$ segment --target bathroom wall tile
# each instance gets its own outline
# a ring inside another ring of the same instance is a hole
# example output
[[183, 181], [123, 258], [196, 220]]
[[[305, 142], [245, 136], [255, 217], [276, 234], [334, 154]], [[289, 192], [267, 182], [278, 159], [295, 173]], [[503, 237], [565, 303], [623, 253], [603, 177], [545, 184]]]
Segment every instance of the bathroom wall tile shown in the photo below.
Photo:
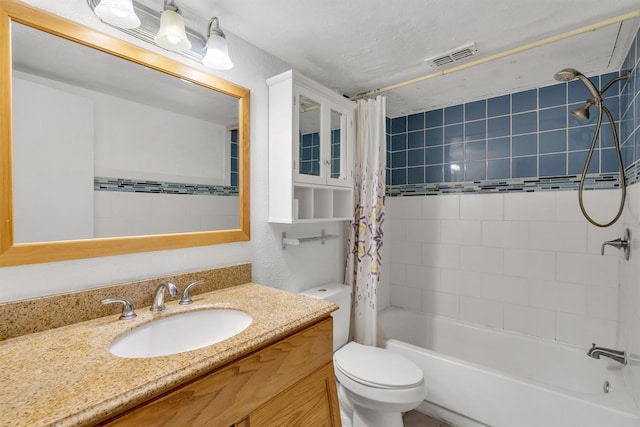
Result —
[[449, 125], [457, 123], [460, 123], [464, 121], [464, 112], [463, 105], [457, 105], [453, 106], [447, 107], [444, 110], [444, 124]]
[[423, 166], [418, 167], [409, 167], [407, 170], [407, 184], [421, 184], [425, 182], [425, 170]]
[[516, 277], [493, 274], [484, 274], [482, 277], [482, 298], [499, 301], [510, 304], [529, 305], [529, 286], [526, 279]]
[[404, 151], [392, 152], [391, 157], [391, 168], [403, 168], [407, 166], [407, 150], [402, 150]]
[[439, 280], [439, 270], [434, 267], [419, 265], [410, 265], [412, 264], [406, 266], [406, 285], [415, 288], [436, 290]]
[[451, 318], [459, 318], [459, 299], [457, 295], [430, 291], [423, 291], [423, 299], [422, 303], [424, 312]]
[[564, 153], [559, 153], [557, 154], [553, 154], [541, 155], [538, 160], [539, 164], [538, 169], [538, 174], [540, 177], [544, 177], [565, 176], [567, 173], [567, 155]]
[[[588, 151], [577, 151], [573, 152], [568, 152], [568, 173], [578, 175], [582, 174], [584, 167], [588, 157]], [[599, 165], [599, 150], [594, 150], [591, 160], [589, 164], [588, 173], [596, 173], [598, 169]]]
[[421, 130], [425, 128], [425, 113], [421, 113], [413, 114], [408, 116], [407, 119], [407, 125], [408, 131]]
[[487, 133], [487, 124], [486, 120], [477, 120], [479, 121], [465, 122], [464, 139], [466, 141], [485, 140]]
[[509, 116], [503, 116], [501, 117], [491, 118], [487, 120], [487, 137], [489, 138], [508, 137], [511, 133], [511, 121]]
[[420, 263], [425, 266], [444, 268], [459, 268], [460, 262], [459, 248], [455, 245], [449, 244], [440, 244], [424, 243], [422, 246], [422, 258]]
[[[429, 147], [425, 149], [425, 165], [431, 165], [442, 164], [444, 160], [444, 146], [438, 146], [436, 147]], [[431, 181], [427, 180], [426, 182], [441, 182], [443, 178], [440, 178], [440, 181]]]
[[495, 97], [487, 99], [487, 113], [488, 117], [492, 117], [506, 115], [510, 114], [511, 110], [511, 99], [510, 95], [504, 95], [502, 96]]
[[503, 304], [499, 302], [471, 297], [465, 296], [461, 296], [460, 299], [459, 318], [464, 321], [477, 323], [488, 326], [502, 328], [503, 326]]
[[431, 220], [419, 219], [417, 220], [408, 220], [404, 221], [406, 225], [407, 235], [405, 240], [433, 243], [438, 243], [442, 242], [441, 220]]
[[486, 180], [486, 169], [487, 165], [485, 160], [481, 161], [469, 161], [465, 162], [464, 167], [464, 181], [479, 181]]
[[511, 175], [511, 163], [510, 159], [498, 159], [494, 160], [487, 160], [487, 179], [508, 179]]
[[539, 88], [538, 94], [539, 98], [539, 108], [543, 108], [555, 106], [565, 105], [567, 102], [567, 88], [566, 84], [555, 84], [553, 85]]
[[461, 124], [454, 125], [444, 126], [444, 143], [447, 144], [461, 143], [464, 139], [464, 126]]
[[407, 164], [409, 167], [416, 166], [420, 166], [425, 164], [425, 148], [420, 148], [418, 149], [411, 149], [407, 151]]
[[[407, 265], [403, 263], [396, 263], [392, 262], [390, 265], [390, 283], [393, 285], [407, 285]], [[390, 256], [393, 254], [389, 254]]]
[[618, 261], [616, 257], [603, 257], [599, 255], [566, 253], [557, 253], [557, 271], [556, 276], [558, 281], [607, 287], [617, 287], [618, 281]]
[[550, 281], [533, 281], [530, 286], [530, 303], [532, 307], [554, 310], [554, 311], [585, 315], [587, 314], [587, 287], [583, 285]]
[[443, 165], [437, 166], [427, 166], [425, 169], [425, 173], [426, 177], [425, 178], [427, 183], [437, 183], [444, 182], [443, 169]]
[[507, 158], [511, 156], [511, 143], [510, 138], [506, 137], [507, 138], [501, 138], [489, 139], [487, 142], [487, 159]]
[[405, 116], [395, 118], [391, 119], [391, 135], [395, 134], [402, 133], [407, 131], [407, 117]]
[[[576, 79], [568, 82], [568, 102], [572, 103], [580, 101], [584, 102], [591, 97], [591, 96], [585, 85], [580, 81]], [[599, 76], [595, 76], [588, 79], [593, 83], [594, 86], [599, 87]]]
[[588, 315], [591, 317], [600, 318], [617, 321], [618, 317], [618, 290], [614, 288], [605, 288], [597, 286], [592, 286], [587, 289], [588, 303]]
[[505, 215], [505, 220], [513, 220], [536, 221], [553, 220], [555, 216], [556, 204], [556, 197], [554, 192], [536, 192], [532, 193], [509, 193], [504, 195]]
[[538, 137], [539, 149], [540, 154], [552, 153], [565, 152], [567, 151], [567, 132], [565, 128], [561, 130], [549, 131], [539, 133]]
[[386, 241], [401, 241], [407, 239], [407, 226], [406, 221], [397, 219], [392, 219], [396, 216], [393, 216], [393, 210], [387, 205], [385, 209], [385, 213], [387, 218], [383, 225], [384, 237]]
[[464, 295], [480, 297], [482, 296], [482, 276], [474, 272], [470, 272], [452, 269], [439, 269], [439, 282], [436, 289], [446, 292], [453, 293], [459, 295]]
[[429, 128], [443, 126], [444, 122], [444, 109], [437, 109], [435, 110], [427, 111], [425, 114], [426, 127]]
[[412, 131], [408, 133], [408, 143], [407, 145], [409, 149], [425, 147], [425, 134], [424, 130], [419, 130], [417, 131]]
[[435, 127], [437, 128], [428, 129], [426, 130], [425, 141], [426, 146], [433, 146], [442, 145], [444, 142], [444, 129], [441, 127]]
[[498, 274], [503, 272], [504, 258], [505, 254], [502, 248], [494, 248], [479, 246], [460, 246], [460, 269], [467, 271], [482, 273], [493, 273]]
[[512, 154], [515, 158], [515, 156], [520, 156], [535, 155], [538, 153], [537, 136], [536, 134], [528, 134], [526, 135], [521, 135], [512, 137]]
[[391, 184], [394, 185], [403, 185], [407, 183], [407, 171], [404, 167], [400, 169], [395, 169], [391, 170]]
[[475, 101], [464, 105], [465, 109], [465, 118], [464, 116], [465, 121], [469, 121], [482, 119], [486, 118], [487, 112], [487, 101], [483, 99], [484, 100]]
[[556, 266], [556, 253], [549, 251], [544, 251], [524, 249], [513, 249], [504, 252], [504, 274], [512, 276], [536, 279], [542, 279], [551, 280], [555, 278]]
[[512, 178], [521, 178], [534, 177], [538, 176], [537, 167], [537, 157], [533, 156], [529, 156], [525, 157], [511, 158], [511, 170]]
[[543, 109], [539, 111], [538, 115], [539, 121], [539, 125], [538, 127], [541, 132], [543, 131], [559, 129], [565, 129], [567, 126], [567, 118], [566, 109], [563, 105], [562, 107], [556, 107]]
[[595, 319], [584, 316], [566, 313], [556, 313], [556, 340], [567, 343], [581, 346], [586, 350], [594, 342], [601, 346], [612, 348], [616, 347], [615, 339], [617, 326], [617, 322], [600, 319]]
[[600, 173], [614, 173], [619, 171], [617, 153], [615, 149], [606, 149], [600, 151]]
[[535, 249], [556, 251], [580, 253], [586, 253], [587, 245], [587, 226], [585, 221], [577, 222], [541, 222], [535, 221], [529, 223], [530, 237], [530, 242], [531, 248]]
[[505, 304], [504, 311], [504, 329], [547, 339], [555, 339], [556, 329], [555, 312], [548, 310], [533, 308], [525, 306]]
[[582, 127], [570, 128], [568, 131], [568, 147], [569, 151], [587, 150], [590, 148], [595, 130], [595, 126], [580, 126]]
[[460, 245], [481, 245], [481, 221], [461, 220], [441, 220], [442, 237], [442, 241], [449, 244]]
[[504, 198], [502, 194], [490, 194], [488, 195], [466, 195], [460, 198], [460, 218], [467, 220], [502, 220], [503, 218]]
[[[461, 161], [454, 161], [450, 163], [445, 163], [443, 168], [444, 176], [444, 181], [449, 183], [456, 182], [460, 182], [464, 181], [464, 163]], [[457, 144], [460, 146], [463, 144]], [[446, 150], [445, 153], [446, 156]]]
[[538, 131], [537, 123], [538, 119], [536, 111], [511, 115], [512, 134], [515, 135], [530, 133], [534, 133]]
[[533, 89], [525, 91], [511, 94], [512, 109], [512, 113], [518, 113], [537, 109], [537, 89]]
[[391, 251], [393, 258], [394, 262], [398, 262], [400, 260], [407, 264], [415, 264], [417, 265], [422, 264], [422, 243], [418, 242], [398, 241], [394, 241], [390, 243]]
[[601, 127], [600, 140], [600, 148], [614, 148], [615, 146], [614, 140], [611, 129], [611, 125], [608, 123], [603, 123]]
[[401, 307], [409, 310], [420, 311], [422, 310], [422, 290], [417, 288], [406, 286], [391, 285], [391, 296], [390, 301], [392, 306]]
[[482, 221], [482, 245], [486, 247], [498, 247], [506, 249], [515, 248], [525, 249], [529, 247], [530, 232], [529, 231], [530, 223], [523, 221]]
[[443, 195], [445, 196], [427, 197], [420, 198], [422, 202], [422, 214], [424, 219], [458, 219], [460, 216], [460, 195]]
[[414, 197], [399, 197], [395, 198], [386, 198], [387, 214], [393, 215], [393, 219], [418, 219], [422, 218], [422, 210], [423, 202], [422, 198]]

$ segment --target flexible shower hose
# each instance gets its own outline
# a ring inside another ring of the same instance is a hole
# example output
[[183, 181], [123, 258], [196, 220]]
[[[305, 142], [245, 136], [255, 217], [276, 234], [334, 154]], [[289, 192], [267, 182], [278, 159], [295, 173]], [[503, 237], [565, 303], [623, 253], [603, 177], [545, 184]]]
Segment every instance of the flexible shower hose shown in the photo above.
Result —
[[[626, 183], [618, 135], [612, 115], [608, 108], [600, 102], [597, 103], [598, 109], [598, 118], [595, 131], [582, 174], [580, 180], [578, 196], [579, 200], [579, 206], [585, 218], [593, 225], [604, 228], [610, 226], [616, 222], [622, 214], [626, 198]], [[621, 194], [619, 207], [616, 215], [609, 223], [600, 223], [594, 220], [586, 211], [583, 201], [583, 194], [585, 181], [587, 173], [600, 131], [601, 127], [603, 110], [606, 112], [613, 135], [617, 158], [620, 180]]]

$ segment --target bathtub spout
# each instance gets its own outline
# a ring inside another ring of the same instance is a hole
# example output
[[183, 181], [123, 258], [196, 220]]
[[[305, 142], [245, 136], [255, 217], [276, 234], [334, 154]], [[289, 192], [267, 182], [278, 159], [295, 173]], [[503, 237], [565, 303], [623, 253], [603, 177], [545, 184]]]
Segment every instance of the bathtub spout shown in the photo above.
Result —
[[615, 350], [602, 347], [596, 347], [596, 343], [592, 343], [592, 347], [587, 354], [588, 356], [596, 359], [600, 359], [600, 356], [604, 356], [616, 361], [624, 365], [628, 364], [627, 363], [626, 352], [619, 350]]

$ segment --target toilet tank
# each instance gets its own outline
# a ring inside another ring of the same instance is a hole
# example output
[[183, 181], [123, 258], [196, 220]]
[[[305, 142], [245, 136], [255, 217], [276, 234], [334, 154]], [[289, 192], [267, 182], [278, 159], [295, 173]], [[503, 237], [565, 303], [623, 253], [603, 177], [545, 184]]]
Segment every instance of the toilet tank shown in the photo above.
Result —
[[306, 296], [333, 302], [340, 308], [332, 313], [333, 321], [333, 347], [335, 351], [347, 343], [349, 336], [349, 328], [351, 313], [351, 288], [347, 285], [335, 283], [318, 286], [299, 293]]

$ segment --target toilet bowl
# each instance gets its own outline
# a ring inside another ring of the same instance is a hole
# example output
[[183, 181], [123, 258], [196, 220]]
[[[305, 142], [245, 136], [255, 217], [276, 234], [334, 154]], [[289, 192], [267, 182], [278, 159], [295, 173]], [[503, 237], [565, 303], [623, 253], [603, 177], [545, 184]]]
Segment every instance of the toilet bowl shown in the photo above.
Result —
[[340, 308], [332, 314], [334, 319], [334, 366], [338, 389], [338, 395], [342, 420], [345, 427], [403, 427], [402, 413], [416, 408], [425, 398], [426, 390], [422, 371], [415, 363], [400, 355], [381, 348], [363, 345], [355, 342], [347, 342], [351, 306], [350, 287], [340, 284], [327, 284], [304, 291], [300, 294], [335, 302]]

